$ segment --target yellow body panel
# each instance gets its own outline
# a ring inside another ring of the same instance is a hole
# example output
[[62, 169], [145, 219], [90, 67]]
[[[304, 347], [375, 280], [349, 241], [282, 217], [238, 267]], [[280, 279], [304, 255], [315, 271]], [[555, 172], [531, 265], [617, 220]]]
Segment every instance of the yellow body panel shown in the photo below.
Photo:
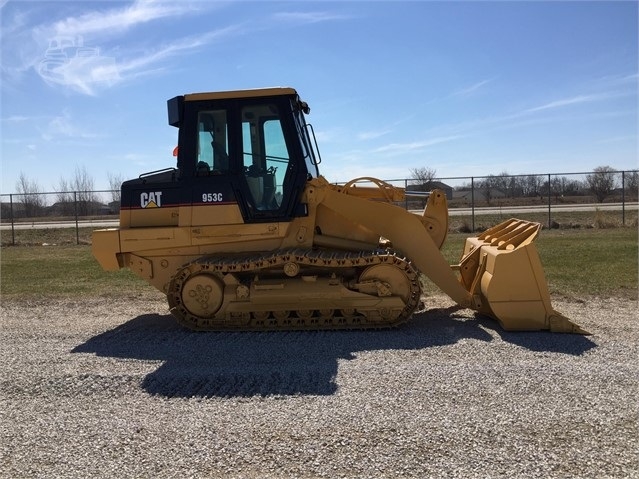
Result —
[[243, 219], [239, 208], [237, 204], [230, 204], [228, 205], [217, 205], [213, 211], [210, 206], [202, 205], [180, 207], [180, 212], [182, 220], [180, 226], [188, 225], [192, 226], [205, 225], [211, 225], [212, 221], [212, 215], [214, 210], [214, 223], [217, 225], [234, 225], [243, 224]]
[[128, 210], [129, 224], [128, 226], [132, 228], [139, 228], [150, 227], [159, 225], [166, 226], [178, 226], [179, 222], [179, 214], [180, 209], [177, 207], [159, 207], [157, 208], [149, 208]]
[[116, 271], [124, 266], [118, 261], [118, 254], [120, 250], [120, 241], [119, 237], [121, 229], [105, 229], [103, 230], [94, 231], [92, 235], [92, 251], [94, 256], [103, 269], [107, 271]]

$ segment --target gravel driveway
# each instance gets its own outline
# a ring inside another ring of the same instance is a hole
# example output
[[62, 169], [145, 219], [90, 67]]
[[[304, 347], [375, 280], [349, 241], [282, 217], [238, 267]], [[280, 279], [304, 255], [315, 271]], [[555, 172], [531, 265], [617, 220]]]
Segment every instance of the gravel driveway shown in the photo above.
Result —
[[151, 478], [226, 477], [233, 478], [502, 477], [506, 478], [639, 477], [638, 374], [638, 338], [637, 303], [591, 299], [582, 303], [554, 301], [555, 308], [594, 334], [589, 336], [536, 333], [503, 333], [493, 321], [475, 318], [469, 310], [457, 310], [446, 297], [429, 299], [431, 309], [397, 330], [356, 332], [196, 333], [181, 329], [172, 320], [162, 297], [120, 299], [90, 298], [22, 303], [3, 300], [0, 360], [0, 478]]

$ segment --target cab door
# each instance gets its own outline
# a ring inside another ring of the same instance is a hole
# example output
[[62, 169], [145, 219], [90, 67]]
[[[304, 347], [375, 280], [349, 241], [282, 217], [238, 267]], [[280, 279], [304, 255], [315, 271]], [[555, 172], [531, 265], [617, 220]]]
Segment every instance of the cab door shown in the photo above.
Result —
[[241, 106], [241, 139], [245, 213], [247, 221], [263, 221], [286, 220], [304, 213], [299, 207], [299, 197], [305, 181], [304, 168], [300, 161], [299, 145], [295, 143], [296, 132], [290, 118], [281, 114], [281, 110], [287, 107], [285, 102], [268, 101], [257, 103], [249, 103]]
[[237, 224], [243, 222], [235, 193], [231, 155], [228, 114], [227, 109], [214, 105], [205, 105], [193, 113], [196, 118], [195, 128], [191, 132], [196, 148], [192, 153], [191, 164], [195, 167], [184, 181], [189, 184], [190, 204], [184, 205], [190, 209], [188, 224], [192, 226], [221, 225]]

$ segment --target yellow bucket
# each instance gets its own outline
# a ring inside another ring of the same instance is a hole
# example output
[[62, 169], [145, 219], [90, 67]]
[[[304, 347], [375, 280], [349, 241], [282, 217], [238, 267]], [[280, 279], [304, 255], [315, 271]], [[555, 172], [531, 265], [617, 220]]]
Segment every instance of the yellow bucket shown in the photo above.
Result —
[[510, 331], [533, 330], [547, 330], [558, 332], [590, 334], [553, 309], [544, 273], [537, 250], [533, 243], [541, 228], [539, 223], [515, 219], [511, 219], [487, 230], [477, 237], [467, 238], [459, 268], [462, 284], [472, 295], [474, 306], [479, 312], [490, 316], [497, 320], [504, 329]]

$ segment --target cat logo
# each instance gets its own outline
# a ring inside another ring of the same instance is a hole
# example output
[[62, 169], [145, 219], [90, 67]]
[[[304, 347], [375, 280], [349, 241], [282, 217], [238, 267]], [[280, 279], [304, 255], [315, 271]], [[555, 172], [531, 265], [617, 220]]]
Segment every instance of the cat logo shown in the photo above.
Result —
[[140, 204], [142, 208], [156, 208], [161, 207], [161, 199], [162, 191], [157, 191], [155, 192], [142, 192], [140, 196]]

